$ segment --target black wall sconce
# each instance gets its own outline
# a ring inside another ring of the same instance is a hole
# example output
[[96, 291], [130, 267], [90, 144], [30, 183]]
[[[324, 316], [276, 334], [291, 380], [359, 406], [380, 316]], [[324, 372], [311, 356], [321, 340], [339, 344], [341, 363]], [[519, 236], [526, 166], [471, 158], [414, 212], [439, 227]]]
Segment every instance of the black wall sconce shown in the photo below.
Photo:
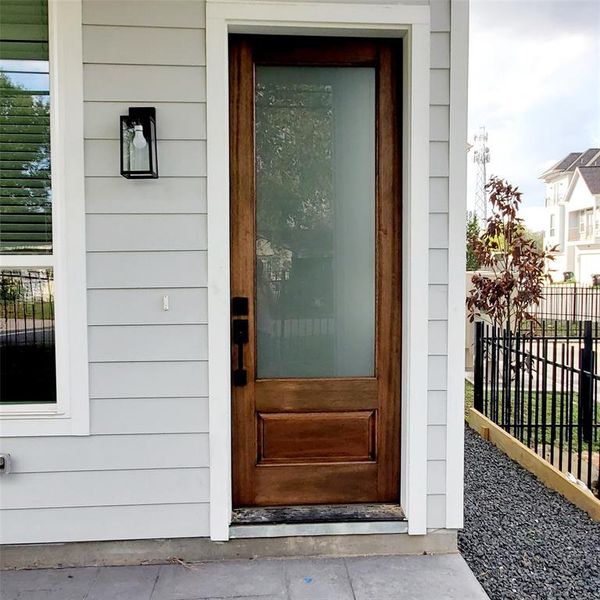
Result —
[[156, 112], [154, 107], [129, 107], [129, 114], [120, 116], [120, 153], [121, 175], [130, 179], [143, 179], [158, 178], [157, 144], [156, 137]]

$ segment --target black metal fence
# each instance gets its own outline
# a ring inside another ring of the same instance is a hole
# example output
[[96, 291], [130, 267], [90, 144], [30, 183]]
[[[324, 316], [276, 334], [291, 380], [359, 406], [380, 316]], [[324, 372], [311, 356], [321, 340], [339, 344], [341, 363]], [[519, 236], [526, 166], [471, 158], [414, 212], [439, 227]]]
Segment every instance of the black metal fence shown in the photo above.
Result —
[[474, 406], [487, 417], [562, 471], [571, 474], [599, 496], [598, 481], [600, 466], [600, 398], [598, 394], [600, 374], [597, 361], [600, 338], [597, 322], [556, 322], [529, 323], [526, 328], [515, 333], [480, 323], [476, 324], [475, 339]]
[[562, 284], [558, 285], [544, 286], [540, 303], [532, 307], [531, 312], [538, 320], [563, 320], [574, 321], [596, 320], [600, 319], [600, 286], [585, 286], [574, 284]]

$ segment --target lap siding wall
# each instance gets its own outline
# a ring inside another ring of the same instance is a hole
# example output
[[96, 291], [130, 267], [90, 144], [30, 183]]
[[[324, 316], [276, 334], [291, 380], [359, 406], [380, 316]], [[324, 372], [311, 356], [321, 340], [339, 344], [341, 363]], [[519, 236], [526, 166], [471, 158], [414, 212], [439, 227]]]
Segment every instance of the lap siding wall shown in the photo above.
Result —
[[[86, 189], [91, 428], [90, 437], [15, 438], [4, 440], [3, 447], [14, 456], [14, 474], [2, 479], [1, 542], [10, 543], [204, 536], [209, 535], [207, 340], [206, 129], [205, 80], [205, 8], [203, 2], [146, 0], [83, 0]], [[448, 186], [450, 9], [448, 0], [432, 1], [430, 240], [428, 423], [428, 527], [445, 527], [445, 493], [448, 283]], [[118, 117], [129, 105], [156, 105], [160, 180], [130, 182], [119, 176]], [[170, 311], [162, 311], [162, 295], [170, 296]]]

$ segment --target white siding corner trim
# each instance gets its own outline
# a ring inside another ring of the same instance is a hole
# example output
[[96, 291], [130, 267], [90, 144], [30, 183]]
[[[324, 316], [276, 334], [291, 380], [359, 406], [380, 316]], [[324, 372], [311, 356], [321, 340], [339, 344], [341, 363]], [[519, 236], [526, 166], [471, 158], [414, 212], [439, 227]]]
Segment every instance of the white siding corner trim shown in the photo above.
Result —
[[430, 47], [429, 42], [429, 6], [402, 4], [365, 4], [319, 3], [318, 9], [313, 2], [257, 2], [208, 0], [206, 16], [207, 183], [208, 211], [208, 350], [210, 458], [210, 535], [213, 540], [228, 540], [231, 514], [231, 420], [229, 310], [230, 303], [229, 276], [229, 139], [228, 94], [228, 36], [230, 32], [260, 33], [394, 36], [406, 39], [404, 57], [404, 147], [403, 303], [402, 426], [401, 503], [407, 514], [410, 534], [425, 534], [427, 527], [427, 390], [428, 260], [429, 132]]
[[[7, 437], [22, 436], [89, 435], [89, 406], [86, 289], [83, 117], [82, 28], [82, 0], [71, 1], [49, 0], [49, 33], [51, 113], [52, 189], [54, 199], [53, 214], [53, 255], [48, 262], [37, 256], [20, 263], [32, 266], [53, 266], [55, 270], [55, 320], [57, 404], [51, 408], [41, 405], [4, 407], [0, 427], [0, 435]], [[15, 257], [2, 256], [0, 266], [10, 266]]]
[[[450, 52], [451, 77], [450, 82], [450, 137], [449, 160], [449, 227], [448, 262], [449, 266], [448, 283], [448, 354], [461, 362], [465, 345], [465, 258], [464, 243], [465, 235], [467, 124], [469, 6], [467, 0], [451, 0], [451, 29]], [[462, 369], [448, 369], [447, 397], [446, 478], [446, 527], [454, 529], [463, 527], [464, 421], [463, 415], [464, 399], [464, 375]]]

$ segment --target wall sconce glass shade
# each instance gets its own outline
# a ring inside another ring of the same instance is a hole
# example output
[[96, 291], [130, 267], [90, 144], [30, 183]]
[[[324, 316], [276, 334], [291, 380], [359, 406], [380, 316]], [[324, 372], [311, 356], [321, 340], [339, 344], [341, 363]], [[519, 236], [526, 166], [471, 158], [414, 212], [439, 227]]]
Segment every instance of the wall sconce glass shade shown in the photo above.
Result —
[[156, 112], [154, 107], [129, 107], [129, 114], [120, 116], [120, 153], [121, 175], [130, 179], [141, 179], [158, 178], [157, 144], [156, 137]]

